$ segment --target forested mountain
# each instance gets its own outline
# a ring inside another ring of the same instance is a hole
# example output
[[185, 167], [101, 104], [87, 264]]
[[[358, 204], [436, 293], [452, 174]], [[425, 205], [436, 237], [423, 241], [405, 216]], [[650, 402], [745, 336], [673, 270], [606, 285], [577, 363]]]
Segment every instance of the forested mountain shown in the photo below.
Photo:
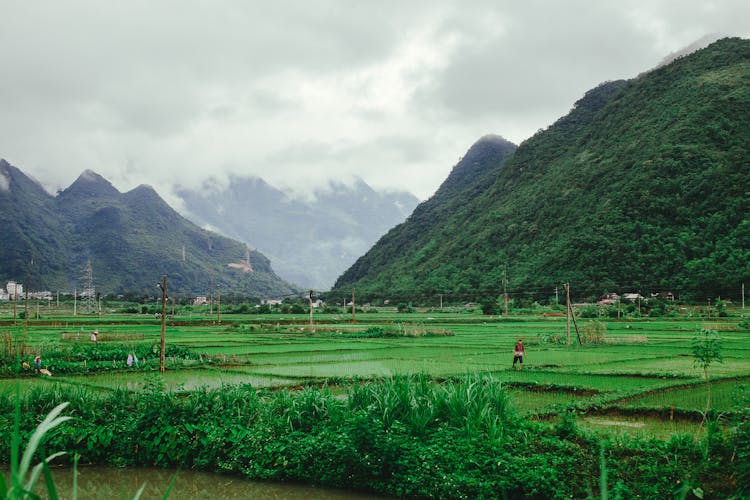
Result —
[[227, 236], [243, 241], [267, 255], [280, 276], [299, 285], [320, 290], [329, 289], [339, 275], [391, 228], [405, 219], [418, 203], [417, 198], [406, 191], [377, 192], [359, 178], [353, 185], [337, 183], [315, 192], [312, 199], [295, 198], [257, 178], [232, 177], [227, 187], [212, 186], [210, 180], [201, 189], [193, 190], [184, 189], [177, 192], [183, 201], [187, 217], [202, 226], [208, 226]]
[[168, 277], [168, 287], [174, 294], [208, 293], [211, 282], [222, 285], [222, 291], [250, 294], [263, 297], [284, 295], [294, 292], [295, 288], [275, 275], [268, 259], [257, 251], [248, 251], [244, 244], [202, 229], [189, 222], [167, 205], [151, 187], [141, 186], [123, 194], [98, 174], [87, 170], [69, 187], [54, 197], [16, 168], [0, 159], [0, 258], [0, 279], [23, 281], [28, 277], [32, 289], [65, 290], [82, 289], [85, 264], [91, 261], [96, 289], [106, 293], [135, 292], [155, 295], [156, 284], [165, 273]]
[[[594, 295], [608, 291], [673, 292], [685, 298], [738, 297], [741, 282], [750, 283], [750, 40], [725, 39], [629, 81], [608, 82], [590, 91], [576, 103], [570, 113], [520, 145], [509, 159], [501, 155], [483, 157], [470, 175], [491, 177], [491, 182], [480, 182], [470, 194], [464, 184], [446, 182], [434, 198], [422, 204], [405, 223], [393, 229], [338, 279], [334, 291], [345, 296], [355, 286], [359, 297], [375, 296], [395, 299], [430, 298], [442, 293], [478, 297], [500, 294], [506, 271], [509, 292], [549, 298], [555, 287], [567, 281], [579, 295]], [[453, 171], [465, 170], [466, 158]]]

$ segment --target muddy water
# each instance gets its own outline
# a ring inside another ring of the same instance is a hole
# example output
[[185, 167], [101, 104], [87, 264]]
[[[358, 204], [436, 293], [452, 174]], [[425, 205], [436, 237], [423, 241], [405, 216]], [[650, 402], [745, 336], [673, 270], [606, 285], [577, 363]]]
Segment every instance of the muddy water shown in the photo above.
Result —
[[[342, 500], [373, 500], [381, 497], [345, 491], [292, 484], [252, 481], [233, 476], [189, 471], [174, 471], [159, 469], [115, 468], [92, 466], [80, 466], [79, 470], [78, 483], [78, 500], [98, 499], [126, 499], [133, 498], [141, 486], [145, 485], [144, 492], [140, 498], [144, 500], [161, 499], [176, 472], [177, 478], [169, 496], [170, 499], [276, 499], [280, 500], [289, 499], [321, 500], [325, 499]], [[53, 471], [58, 492], [63, 499], [71, 499], [73, 473], [71, 469], [54, 469]], [[42, 498], [46, 497], [46, 492], [40, 491]]]

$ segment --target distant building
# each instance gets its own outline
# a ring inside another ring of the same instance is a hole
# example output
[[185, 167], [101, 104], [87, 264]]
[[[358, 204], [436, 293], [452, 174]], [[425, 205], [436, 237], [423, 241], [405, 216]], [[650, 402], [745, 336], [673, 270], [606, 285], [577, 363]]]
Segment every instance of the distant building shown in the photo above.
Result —
[[600, 297], [596, 304], [601, 305], [612, 305], [616, 303], [620, 300], [620, 296], [615, 293], [609, 293]]
[[645, 297], [638, 293], [625, 293], [624, 295], [623, 293], [623, 298], [632, 302], [634, 302]]
[[652, 298], [662, 299], [665, 300], [674, 301], [675, 297], [673, 293], [669, 291], [665, 291], [663, 292], [659, 292], [651, 295]]
[[270, 305], [268, 306], [277, 305], [281, 305], [282, 303], [282, 301], [277, 299], [262, 299], [261, 302], [261, 304]]
[[194, 300], [194, 305], [204, 305], [208, 303], [207, 297], [205, 296], [197, 296]]
[[8, 281], [6, 287], [9, 298], [11, 301], [15, 297], [16, 299], [20, 299], [24, 293], [23, 289], [23, 285], [14, 281]]
[[49, 291], [45, 291], [33, 292], [29, 291], [29, 298], [37, 300], [52, 300], [52, 293]]

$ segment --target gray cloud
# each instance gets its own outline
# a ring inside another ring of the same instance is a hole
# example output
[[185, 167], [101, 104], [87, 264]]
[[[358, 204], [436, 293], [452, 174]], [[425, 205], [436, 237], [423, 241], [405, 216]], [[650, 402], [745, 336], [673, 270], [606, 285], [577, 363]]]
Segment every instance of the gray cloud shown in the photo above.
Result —
[[0, 80], [0, 155], [36, 177], [50, 190], [70, 184], [86, 167], [99, 172], [123, 190], [148, 182], [168, 197], [173, 185], [198, 186], [210, 176], [225, 181], [233, 175], [257, 175], [286, 187], [306, 191], [332, 180], [357, 176], [378, 187], [407, 188], [424, 199], [442, 182], [453, 164], [479, 136], [494, 132], [518, 143], [568, 111], [583, 92], [605, 80], [634, 76], [658, 63], [662, 58], [712, 31], [748, 37], [749, 3], [740, 0], [714, 1], [596, 2], [592, 0], [557, 2], [476, 1], [469, 4], [448, 1], [314, 2], [181, 1], [108, 3], [79, 0], [39, 4], [0, 0], [0, 66], [4, 75]]

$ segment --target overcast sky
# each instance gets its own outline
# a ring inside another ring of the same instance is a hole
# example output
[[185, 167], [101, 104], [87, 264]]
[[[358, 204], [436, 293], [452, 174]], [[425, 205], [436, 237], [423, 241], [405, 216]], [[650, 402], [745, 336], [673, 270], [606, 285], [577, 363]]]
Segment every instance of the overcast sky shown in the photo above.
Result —
[[486, 133], [498, 134], [518, 144], [566, 113], [584, 92], [604, 81], [632, 77], [656, 65], [661, 59], [709, 33], [750, 37], [750, 4], [747, 0], [491, 1], [239, 1], [0, 1], [0, 156], [42, 182], [52, 192], [73, 182], [84, 169], [93, 169], [123, 192], [143, 183], [153, 185], [166, 199], [173, 184], [196, 188], [209, 176], [225, 183], [229, 175], [256, 175], [279, 187], [305, 188], [359, 176], [375, 188], [403, 188], [426, 200], [472, 143]]

